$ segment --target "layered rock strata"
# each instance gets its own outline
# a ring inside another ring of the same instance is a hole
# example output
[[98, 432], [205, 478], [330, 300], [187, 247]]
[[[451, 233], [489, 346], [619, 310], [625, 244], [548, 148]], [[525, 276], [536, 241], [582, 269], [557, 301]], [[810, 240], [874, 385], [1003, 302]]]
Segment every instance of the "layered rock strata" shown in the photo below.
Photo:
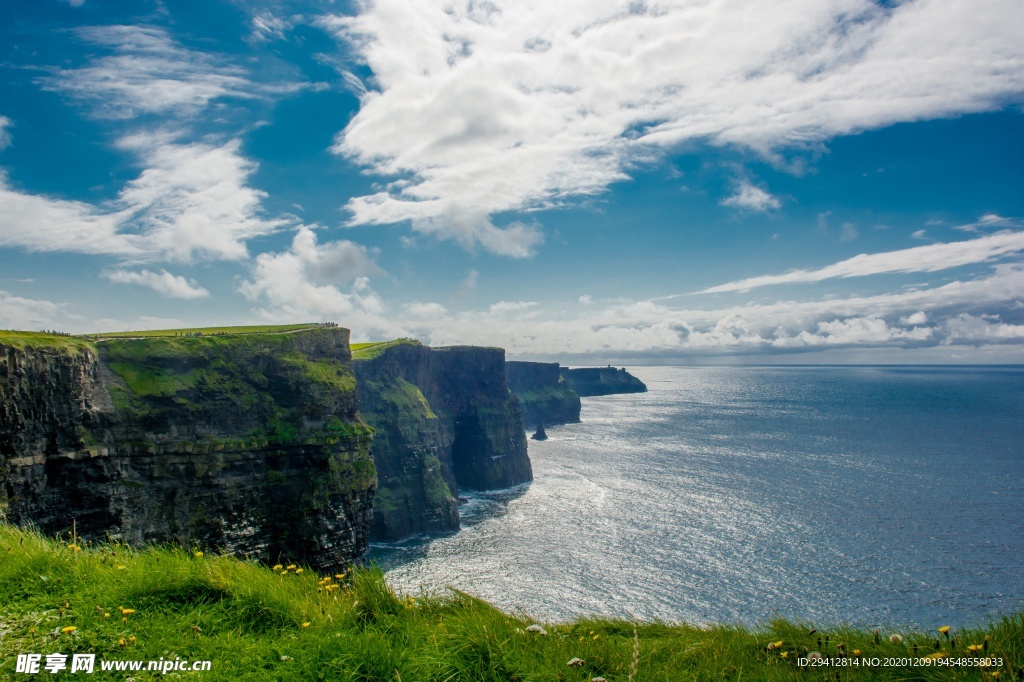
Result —
[[560, 375], [558, 363], [548, 363], [509, 361], [505, 363], [507, 381], [510, 390], [514, 392], [520, 400], [523, 416], [523, 420], [525, 428], [534, 428], [540, 424], [549, 425], [580, 422], [581, 401], [579, 396]]
[[361, 349], [353, 355], [361, 415], [376, 430], [372, 450], [379, 477], [379, 490], [374, 504], [373, 539], [392, 540], [420, 533], [453, 530], [459, 528], [458, 497], [460, 488], [483, 490], [505, 488], [533, 480], [519, 402], [508, 389], [505, 377], [504, 350], [496, 348], [464, 347], [431, 348], [414, 341], [404, 340]]
[[171, 542], [219, 549], [266, 561], [297, 560], [325, 570], [358, 560], [366, 550], [377, 476], [369, 451], [372, 432], [358, 415], [347, 329], [324, 327], [291, 332], [109, 339], [92, 342], [49, 335], [0, 332], [0, 510], [9, 522], [35, 525], [51, 535], [75, 526], [85, 539], [109, 538], [132, 544]]

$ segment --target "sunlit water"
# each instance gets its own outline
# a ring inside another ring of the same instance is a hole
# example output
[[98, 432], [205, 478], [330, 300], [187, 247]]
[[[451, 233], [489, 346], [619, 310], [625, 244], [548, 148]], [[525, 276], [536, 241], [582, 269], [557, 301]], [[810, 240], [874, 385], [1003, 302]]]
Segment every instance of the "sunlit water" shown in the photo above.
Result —
[[817, 623], [932, 627], [943, 623], [983, 623], [992, 615], [1024, 607], [1024, 368], [634, 368], [650, 389], [646, 394], [584, 398], [581, 424], [549, 428], [547, 442], [529, 441], [535, 482], [509, 491], [474, 494], [462, 508], [463, 528], [459, 533], [374, 547], [370, 557], [385, 567], [391, 584], [409, 593], [456, 587], [505, 608], [555, 620], [590, 614], [694, 622], [762, 622], [776, 614]]

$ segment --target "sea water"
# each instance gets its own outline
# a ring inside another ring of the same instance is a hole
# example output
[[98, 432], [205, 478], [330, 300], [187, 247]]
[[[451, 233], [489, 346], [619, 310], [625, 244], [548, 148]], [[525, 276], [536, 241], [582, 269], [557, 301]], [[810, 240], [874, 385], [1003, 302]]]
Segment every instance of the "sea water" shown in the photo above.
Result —
[[437, 592], [452, 587], [479, 596], [502, 608], [554, 621], [592, 614], [665, 621], [762, 623], [777, 615], [817, 624], [934, 627], [941, 624], [977, 624], [1024, 607], [1024, 368], [929, 367], [632, 368], [649, 387], [648, 393], [583, 399], [582, 423], [548, 428], [549, 441], [528, 443], [535, 481], [511, 490], [472, 494], [462, 509], [462, 531], [372, 548], [371, 558], [385, 567], [390, 584], [406, 593]]

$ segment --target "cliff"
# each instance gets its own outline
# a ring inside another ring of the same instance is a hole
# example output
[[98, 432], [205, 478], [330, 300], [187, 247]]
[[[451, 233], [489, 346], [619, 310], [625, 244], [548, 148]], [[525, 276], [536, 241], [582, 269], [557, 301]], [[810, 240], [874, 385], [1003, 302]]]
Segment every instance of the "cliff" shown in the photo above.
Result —
[[353, 354], [360, 413], [375, 430], [372, 452], [379, 476], [379, 490], [374, 502], [373, 539], [396, 539], [418, 533], [458, 529], [459, 525], [457, 496], [460, 488], [499, 489], [533, 480], [518, 399], [507, 389], [503, 349], [470, 347], [429, 348], [417, 342], [405, 340], [361, 348]]
[[369, 451], [372, 432], [358, 416], [347, 329], [314, 327], [296, 331], [196, 336], [152, 336], [89, 341], [52, 335], [0, 331], [0, 511], [12, 523], [33, 523], [50, 535], [75, 526], [84, 539], [108, 537], [131, 544], [170, 541], [219, 549], [267, 561], [298, 560], [326, 570], [355, 560], [366, 551], [376, 475]]
[[560, 368], [561, 377], [565, 380], [569, 387], [582, 397], [593, 396], [600, 396], [614, 394], [647, 392], [647, 386], [637, 378], [627, 372], [625, 368], [619, 369], [609, 366], [600, 368], [588, 368], [570, 369], [564, 367]]
[[581, 407], [580, 398], [561, 377], [558, 363], [546, 363], [510, 361], [505, 363], [506, 377], [509, 388], [519, 399], [522, 408], [524, 427], [532, 428], [542, 424], [548, 425], [580, 422]]

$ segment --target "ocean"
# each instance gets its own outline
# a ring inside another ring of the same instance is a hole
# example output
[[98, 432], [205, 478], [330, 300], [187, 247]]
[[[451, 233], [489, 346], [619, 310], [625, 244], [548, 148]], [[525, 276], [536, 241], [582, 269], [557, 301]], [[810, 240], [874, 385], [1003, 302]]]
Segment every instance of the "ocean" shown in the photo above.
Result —
[[583, 399], [582, 423], [548, 428], [549, 441], [528, 443], [535, 479], [531, 484], [496, 492], [469, 492], [460, 532], [372, 547], [370, 558], [385, 568], [390, 584], [409, 595], [457, 588], [504, 608], [549, 621], [594, 615], [701, 624], [723, 622], [755, 625], [780, 616], [814, 624], [932, 628], [942, 624], [975, 625], [1024, 607], [1024, 367], [638, 367], [629, 369], [649, 386], [648, 393]]

